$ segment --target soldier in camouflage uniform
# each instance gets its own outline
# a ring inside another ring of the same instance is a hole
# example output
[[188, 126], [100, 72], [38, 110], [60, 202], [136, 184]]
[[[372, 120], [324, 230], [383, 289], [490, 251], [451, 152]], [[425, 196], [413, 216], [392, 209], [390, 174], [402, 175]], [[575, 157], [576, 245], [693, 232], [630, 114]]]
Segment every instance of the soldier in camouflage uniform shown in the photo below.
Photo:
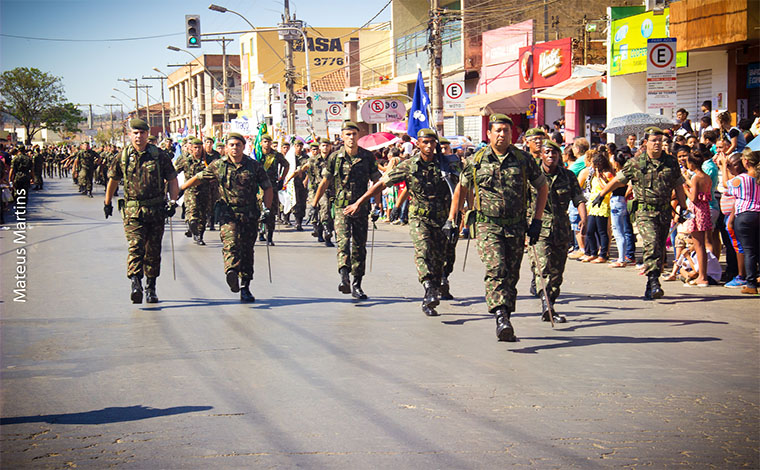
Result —
[[[334, 209], [334, 222], [338, 248], [337, 259], [338, 268], [341, 278], [338, 290], [345, 294], [351, 293], [354, 298], [361, 300], [368, 299], [360, 284], [365, 273], [369, 204], [364, 204], [350, 216], [344, 214], [343, 209], [357, 201], [366, 191], [370, 180], [375, 182], [381, 177], [374, 154], [358, 146], [359, 126], [347, 120], [342, 127], [342, 138], [345, 146], [330, 155], [322, 174], [322, 180], [310, 204], [315, 207], [331, 185], [335, 194]], [[349, 279], [349, 273], [353, 274], [353, 283]]]
[[27, 155], [24, 144], [20, 144], [12, 152], [12, 157], [9, 174], [9, 181], [13, 187], [13, 193], [14, 201], [17, 201], [19, 197], [28, 197], [33, 177], [33, 160]]
[[441, 229], [447, 218], [451, 202], [451, 190], [443, 172], [441, 160], [443, 155], [438, 152], [438, 136], [432, 129], [426, 128], [419, 131], [417, 135], [417, 142], [420, 152], [413, 157], [402, 162], [389, 171], [358, 200], [344, 209], [344, 214], [349, 216], [353, 214], [374, 195], [379, 194], [384, 188], [404, 181], [412, 198], [409, 211], [410, 219], [409, 228], [414, 247], [414, 255], [419, 281], [424, 286], [424, 296], [422, 302], [422, 311], [428, 316], [437, 316], [436, 307], [440, 300], [440, 286], [445, 274], [444, 267], [448, 242]]
[[[586, 214], [585, 199], [576, 177], [572, 172], [560, 165], [562, 154], [560, 146], [551, 140], [543, 140], [541, 147], [541, 168], [549, 187], [548, 199], [544, 209], [539, 240], [530, 250], [535, 250], [540, 265], [536, 266], [534, 258], [530, 258], [534, 284], [537, 275], [543, 277], [549, 299], [548, 303], [542, 289], [540, 296], [542, 303], [542, 321], [551, 321], [551, 315], [555, 322], [562, 323], [566, 321], [565, 317], [556, 313], [553, 306], [559, 295], [569, 248], [573, 235], [568, 214], [569, 203], [572, 201], [578, 209], [581, 219], [580, 224], [581, 230], [586, 222]], [[536, 189], [532, 188], [531, 206], [528, 211], [529, 220], [533, 218], [537, 196]], [[542, 287], [539, 281], [538, 288]]]
[[683, 187], [684, 181], [677, 160], [663, 151], [663, 130], [653, 127], [646, 129], [646, 151], [640, 155], [629, 160], [615, 178], [611, 180], [593, 201], [592, 205], [599, 205], [604, 197], [614, 190], [631, 182], [638, 206], [636, 213], [636, 222], [643, 244], [643, 262], [648, 279], [643, 299], [650, 300], [662, 298], [664, 294], [659, 281], [666, 259], [666, 240], [672, 216], [670, 201], [674, 189], [680, 209], [679, 220], [683, 220], [686, 215], [685, 193]]
[[96, 161], [99, 157], [98, 154], [91, 149], [89, 142], [84, 142], [82, 145], [82, 150], [75, 155], [74, 167], [79, 169], [78, 176], [78, 182], [81, 192], [89, 197], [93, 197], [92, 193], [94, 172], [96, 167]]
[[[299, 231], [303, 230], [302, 225], [305, 214], [306, 206], [306, 202], [308, 191], [304, 183], [305, 174], [303, 174], [299, 171], [295, 171], [292, 176], [294, 186], [295, 200], [295, 204], [292, 210], [296, 224], [295, 230]], [[296, 168], [300, 168], [307, 163], [310, 158], [308, 152], [304, 151], [304, 143], [297, 139], [294, 144], [295, 154], [295, 164]]]
[[[517, 341], [509, 318], [515, 310], [517, 292], [516, 288], [523, 252], [526, 232], [533, 246], [539, 238], [548, 191], [545, 177], [531, 156], [511, 145], [512, 120], [505, 115], [495, 114], [490, 117], [488, 127], [489, 146], [480, 150], [468, 160], [460, 176], [460, 182], [455, 191], [449, 215], [443, 230], [451, 238], [457, 230], [455, 219], [468, 190], [474, 192], [475, 229], [480, 257], [486, 268], [485, 283], [487, 309], [496, 316], [496, 333], [499, 341]], [[526, 230], [526, 211], [528, 203], [528, 183], [537, 189], [536, 205], [533, 218]]]
[[[219, 211], [220, 237], [223, 244], [223, 253], [226, 281], [232, 292], [240, 292], [241, 302], [255, 302], [249, 287], [254, 273], [254, 245], [259, 224], [263, 222], [269, 214], [273, 191], [268, 177], [261, 163], [244, 154], [245, 138], [237, 133], [230, 133], [227, 137], [226, 151], [227, 155], [213, 162], [201, 172], [184, 183], [181, 189], [187, 189], [207, 181], [215, 180], [219, 183], [220, 191]], [[261, 212], [257, 198], [260, 189], [263, 190], [263, 200], [265, 209]]]
[[[210, 181], [208, 184], [208, 202], [206, 210], [208, 226], [208, 230], [213, 231], [216, 220], [215, 221], [214, 207], [219, 198], [219, 187], [217, 181]], [[214, 161], [222, 157], [219, 152], [213, 148], [214, 140], [211, 136], [204, 139], [203, 156], [206, 167]]]
[[[209, 194], [209, 184], [205, 181], [204, 184], [190, 188], [184, 193], [185, 219], [188, 225], [190, 234], [198, 245], [205, 246], [204, 235], [208, 204]], [[189, 154], [178, 159], [175, 164], [176, 173], [184, 173], [186, 179], [189, 179], [203, 171], [206, 167], [203, 157], [202, 141], [196, 138], [190, 141]]]
[[541, 151], [542, 153], [542, 143], [548, 137], [543, 129], [539, 128], [531, 128], [526, 131], [524, 135], [525, 142], [527, 143], [527, 150], [533, 157], [539, 167], [541, 166], [542, 162]]
[[279, 209], [279, 199], [276, 194], [284, 185], [284, 180], [291, 166], [282, 154], [272, 149], [272, 137], [266, 134], [261, 137], [262, 156], [261, 161], [264, 169], [272, 186], [272, 196], [271, 200], [266, 206], [268, 210], [267, 214], [266, 224], [267, 234], [265, 240], [264, 233], [260, 234], [259, 241], [266, 241], [269, 245], [273, 246], [273, 234], [275, 226], [275, 217]]
[[313, 236], [317, 237], [319, 242], [324, 242], [327, 247], [335, 247], [331, 240], [333, 228], [333, 219], [331, 208], [333, 197], [332, 188], [328, 187], [316, 206], [311, 205], [311, 201], [313, 201], [319, 184], [322, 180], [322, 173], [326, 165], [332, 149], [332, 144], [330, 140], [326, 138], [321, 138], [318, 143], [318, 152], [312, 155], [308, 162], [301, 167], [301, 171], [305, 172], [308, 178], [309, 193], [308, 198], [310, 209], [312, 212], [312, 221], [314, 228]]
[[44, 165], [46, 154], [43, 148], [36, 146], [35, 145], [32, 158], [33, 160], [33, 170], [34, 176], [35, 190], [43, 190], [43, 175]]
[[[104, 201], [104, 210], [106, 219], [113, 213], [112, 199], [120, 180], [124, 179], [125, 202], [119, 201], [126, 237], [129, 245], [127, 263], [127, 276], [132, 280], [132, 290], [130, 296], [133, 303], [141, 303], [143, 298], [142, 279], [144, 274], [147, 279], [145, 293], [147, 303], [157, 303], [156, 280], [160, 273], [162, 239], [164, 231], [165, 218], [173, 216], [176, 209], [176, 200], [178, 196], [178, 186], [175, 171], [170, 158], [164, 151], [148, 143], [148, 124], [140, 119], [131, 119], [130, 124], [130, 143], [123, 150], [118, 159], [114, 159], [108, 173], [109, 180]], [[170, 200], [167, 206], [165, 186], [168, 182]]]

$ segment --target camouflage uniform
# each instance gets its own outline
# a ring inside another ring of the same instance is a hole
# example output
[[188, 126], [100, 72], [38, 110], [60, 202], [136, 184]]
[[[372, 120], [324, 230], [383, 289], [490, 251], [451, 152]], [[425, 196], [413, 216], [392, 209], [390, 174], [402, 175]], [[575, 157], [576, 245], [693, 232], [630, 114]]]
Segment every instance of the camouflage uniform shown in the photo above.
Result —
[[170, 158], [165, 152], [152, 144], [148, 144], [143, 152], [138, 152], [132, 144], [128, 144], [110, 166], [108, 173], [109, 178], [115, 180], [124, 180], [125, 207], [122, 212], [123, 223], [128, 244], [127, 277], [137, 276], [142, 279], [143, 273], [149, 278], [155, 278], [160, 275], [161, 253], [161, 245], [166, 214], [166, 205], [165, 182], [177, 177]]
[[[207, 216], [209, 193], [209, 184], [202, 184], [187, 189], [184, 194], [185, 214], [185, 218], [193, 235], [203, 238]], [[191, 155], [187, 155], [179, 158], [174, 165], [177, 173], [184, 173], [186, 179], [190, 179], [195, 175], [202, 172], [206, 167], [203, 159], [196, 159]]]
[[[204, 220], [204, 225], [206, 222], [212, 231], [215, 223], [216, 223], [214, 211], [214, 207], [216, 203], [220, 198], [219, 191], [219, 184], [215, 181], [211, 181], [207, 184], [208, 190], [208, 194], [206, 210], [207, 220]], [[209, 165], [221, 157], [220, 153], [213, 149], [211, 153], [204, 152], [205, 167]], [[192, 177], [192, 174], [188, 175]]]
[[97, 153], [90, 149], [91, 150], [81, 150], [77, 155], [79, 169], [78, 172], [78, 183], [81, 189], [88, 193], [92, 192], [94, 174], [96, 165], [96, 161], [99, 157]]
[[240, 163], [236, 164], [227, 156], [217, 159], [195, 176], [204, 181], [217, 181], [220, 188], [220, 204], [224, 208], [218, 212], [220, 227], [220, 237], [223, 244], [224, 273], [235, 269], [243, 281], [249, 281], [253, 278], [254, 248], [258, 227], [260, 212], [257, 196], [260, 189], [264, 190], [272, 186], [261, 163], [245, 155]]
[[[304, 184], [304, 177], [297, 174], [292, 179], [294, 186], [295, 200], [295, 204], [293, 208], [293, 214], [298, 227], [300, 227], [305, 216], [306, 202], [308, 191]], [[299, 155], [295, 155], [295, 160], [296, 168], [301, 168], [304, 164], [308, 162], [310, 158], [308, 152], [304, 151]]]
[[368, 188], [369, 181], [378, 179], [381, 175], [378, 170], [376, 159], [372, 153], [360, 147], [356, 156], [352, 157], [348, 156], [344, 147], [331, 154], [321, 175], [333, 185], [335, 197], [334, 204], [334, 222], [337, 241], [337, 261], [339, 271], [343, 268], [349, 269], [355, 278], [362, 278], [365, 272], [369, 206], [365, 204], [352, 216], [343, 215], [343, 209], [360, 198]]
[[388, 187], [405, 181], [410, 193], [410, 232], [414, 247], [415, 264], [417, 269], [419, 282], [431, 281], [436, 287], [447, 274], [444, 270], [444, 264], [452, 244], [448, 243], [441, 228], [447, 220], [451, 199], [451, 192], [437, 161], [426, 162], [418, 155], [400, 163], [382, 177], [381, 181]]
[[13, 177], [14, 198], [15, 200], [16, 195], [27, 196], [33, 177], [33, 161], [27, 154], [22, 151], [15, 155], [10, 163], [14, 173]]
[[283, 169], [288, 163], [285, 157], [277, 151], [273, 151], [268, 154], [262, 156], [261, 163], [266, 173], [273, 190], [272, 201], [270, 208], [269, 206], [270, 213], [266, 221], [266, 225], [268, 234], [268, 238], [271, 242], [273, 232], [275, 227], [275, 218], [279, 208], [278, 192], [280, 189], [281, 174]]
[[[543, 212], [541, 233], [538, 242], [534, 245], [539, 263], [538, 268], [531, 255], [531, 266], [534, 277], [539, 276], [543, 277], [550, 300], [553, 304], [559, 296], [568, 252], [568, 248], [572, 240], [573, 234], [568, 215], [568, 208], [571, 201], [577, 206], [586, 202], [577, 179], [573, 173], [562, 166], [558, 166], [553, 174], [548, 173], [541, 167], [549, 187], [547, 202]], [[528, 211], [528, 221], [533, 218], [537, 196], [537, 191], [532, 187], [531, 206]], [[541, 288], [541, 284], [537, 282], [537, 289]]]
[[[489, 312], [494, 312], [502, 306], [509, 313], [514, 312], [517, 293], [516, 286], [519, 279], [519, 271], [523, 253], [526, 229], [526, 211], [528, 191], [528, 183], [537, 188], [545, 184], [545, 177], [531, 156], [511, 145], [504, 156], [498, 156], [490, 145], [479, 151], [469, 159], [460, 176], [461, 185], [474, 192], [477, 214], [476, 233], [480, 257], [486, 268], [485, 279], [486, 301]], [[473, 173], [475, 177], [476, 186], [473, 181]]]
[[666, 259], [666, 249], [665, 245], [671, 219], [671, 208], [670, 204], [672, 192], [676, 187], [684, 183], [684, 179], [680, 171], [678, 162], [675, 158], [663, 152], [659, 159], [651, 159], [645, 152], [637, 157], [630, 159], [616, 177], [621, 183], [626, 184], [630, 181], [633, 185], [634, 193], [638, 203], [638, 209], [636, 213], [636, 222], [643, 244], [643, 262], [646, 274], [661, 274]]
[[43, 173], [45, 158], [45, 153], [43, 149], [38, 149], [33, 156], [33, 168], [35, 188], [38, 189], [43, 189]]
[[[328, 187], [320, 199], [316, 208], [313, 223], [317, 229], [318, 233], [323, 233], [330, 234], [333, 230], [333, 217], [331, 211], [331, 206], [334, 195], [331, 187]], [[309, 184], [309, 189], [308, 200], [312, 202], [322, 178], [323, 171], [327, 164], [328, 158], [323, 158], [321, 154], [316, 155], [318, 156], [313, 156], [309, 159], [307, 172]]]

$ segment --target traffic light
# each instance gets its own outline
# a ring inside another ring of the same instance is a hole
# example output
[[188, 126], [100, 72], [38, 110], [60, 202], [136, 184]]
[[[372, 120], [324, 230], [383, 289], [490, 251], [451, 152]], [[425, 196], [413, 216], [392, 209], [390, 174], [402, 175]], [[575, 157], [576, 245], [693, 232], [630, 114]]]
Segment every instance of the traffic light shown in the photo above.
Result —
[[312, 102], [312, 98], [309, 96], [306, 97], [307, 115], [311, 116], [313, 113]]
[[201, 48], [201, 38], [200, 19], [200, 15], [185, 15], [186, 25], [186, 44], [187, 48]]

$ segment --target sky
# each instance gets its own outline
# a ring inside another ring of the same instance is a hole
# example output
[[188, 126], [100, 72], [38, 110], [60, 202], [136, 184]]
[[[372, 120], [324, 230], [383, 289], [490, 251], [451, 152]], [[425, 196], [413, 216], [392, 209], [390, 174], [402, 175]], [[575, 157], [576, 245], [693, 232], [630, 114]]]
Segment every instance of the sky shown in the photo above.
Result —
[[[169, 51], [167, 45], [185, 48], [184, 14], [200, 14], [202, 33], [245, 30], [248, 26], [241, 18], [231, 13], [219, 13], [207, 9], [212, 2], [241, 13], [256, 27], [271, 27], [280, 22], [283, 9], [283, 0], [0, 0], [0, 67], [3, 72], [18, 67], [33, 67], [61, 78], [67, 100], [77, 104], [94, 104], [93, 112], [100, 114], [108, 112], [102, 105], [110, 103], [119, 104], [110, 95], [118, 97], [131, 110], [134, 101], [112, 88], [117, 88], [131, 97], [135, 91], [118, 78], [140, 78], [144, 76], [156, 76], [155, 67], [169, 75], [174, 69], [166, 65], [186, 62], [192, 58], [187, 53]], [[359, 27], [368, 21], [387, 4], [389, 0], [290, 0], [291, 14], [313, 27]], [[221, 54], [221, 46], [218, 42], [203, 43], [201, 49], [190, 50], [195, 54]], [[160, 100], [160, 80], [140, 80], [140, 85], [150, 85], [151, 103]], [[373, 22], [390, 21], [390, 5]], [[240, 50], [237, 42], [228, 44], [228, 52]], [[56, 39], [56, 41], [24, 39], [9, 36]], [[140, 104], [145, 105], [144, 90], [141, 90]], [[153, 38], [130, 40], [125, 38]]]

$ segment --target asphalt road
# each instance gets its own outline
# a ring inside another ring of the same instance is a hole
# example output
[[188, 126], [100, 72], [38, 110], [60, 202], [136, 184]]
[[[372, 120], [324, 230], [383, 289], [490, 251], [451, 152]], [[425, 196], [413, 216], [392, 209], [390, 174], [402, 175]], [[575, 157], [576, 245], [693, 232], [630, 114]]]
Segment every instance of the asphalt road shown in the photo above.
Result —
[[[78, 195], [69, 179], [48, 181], [44, 192], [31, 195], [25, 241], [9, 230], [0, 232], [1, 334], [0, 467], [5, 468], [327, 468], [331, 469], [632, 468], [760, 468], [759, 301], [725, 288], [688, 289], [668, 282], [664, 299], [653, 303], [641, 300], [645, 281], [631, 268], [620, 270], [570, 261], [558, 308], [569, 320], [553, 329], [538, 318], [539, 301], [528, 295], [528, 259], [524, 260], [514, 323], [519, 343], [497, 343], [494, 318], [486, 313], [483, 295], [483, 267], [472, 244], [466, 272], [461, 272], [465, 243], [461, 241], [451, 289], [457, 300], [441, 304], [438, 318], [426, 318], [418, 307], [423, 288], [417, 283], [407, 228], [380, 224], [376, 234], [373, 270], [363, 283], [370, 300], [358, 303], [338, 292], [334, 250], [317, 245], [310, 235], [279, 227], [271, 253], [274, 283], [268, 283], [264, 246], [256, 246], [255, 304], [242, 305], [225, 285], [218, 232], [208, 232], [206, 247], [198, 247], [183, 236], [179, 216], [173, 221], [177, 280], [173, 281], [168, 231], [164, 239], [163, 271], [158, 283], [159, 305], [131, 305], [125, 271], [126, 245], [119, 217], [103, 220], [101, 186], [92, 200]], [[26, 277], [26, 302], [16, 302], [17, 278], [22, 268]]]

